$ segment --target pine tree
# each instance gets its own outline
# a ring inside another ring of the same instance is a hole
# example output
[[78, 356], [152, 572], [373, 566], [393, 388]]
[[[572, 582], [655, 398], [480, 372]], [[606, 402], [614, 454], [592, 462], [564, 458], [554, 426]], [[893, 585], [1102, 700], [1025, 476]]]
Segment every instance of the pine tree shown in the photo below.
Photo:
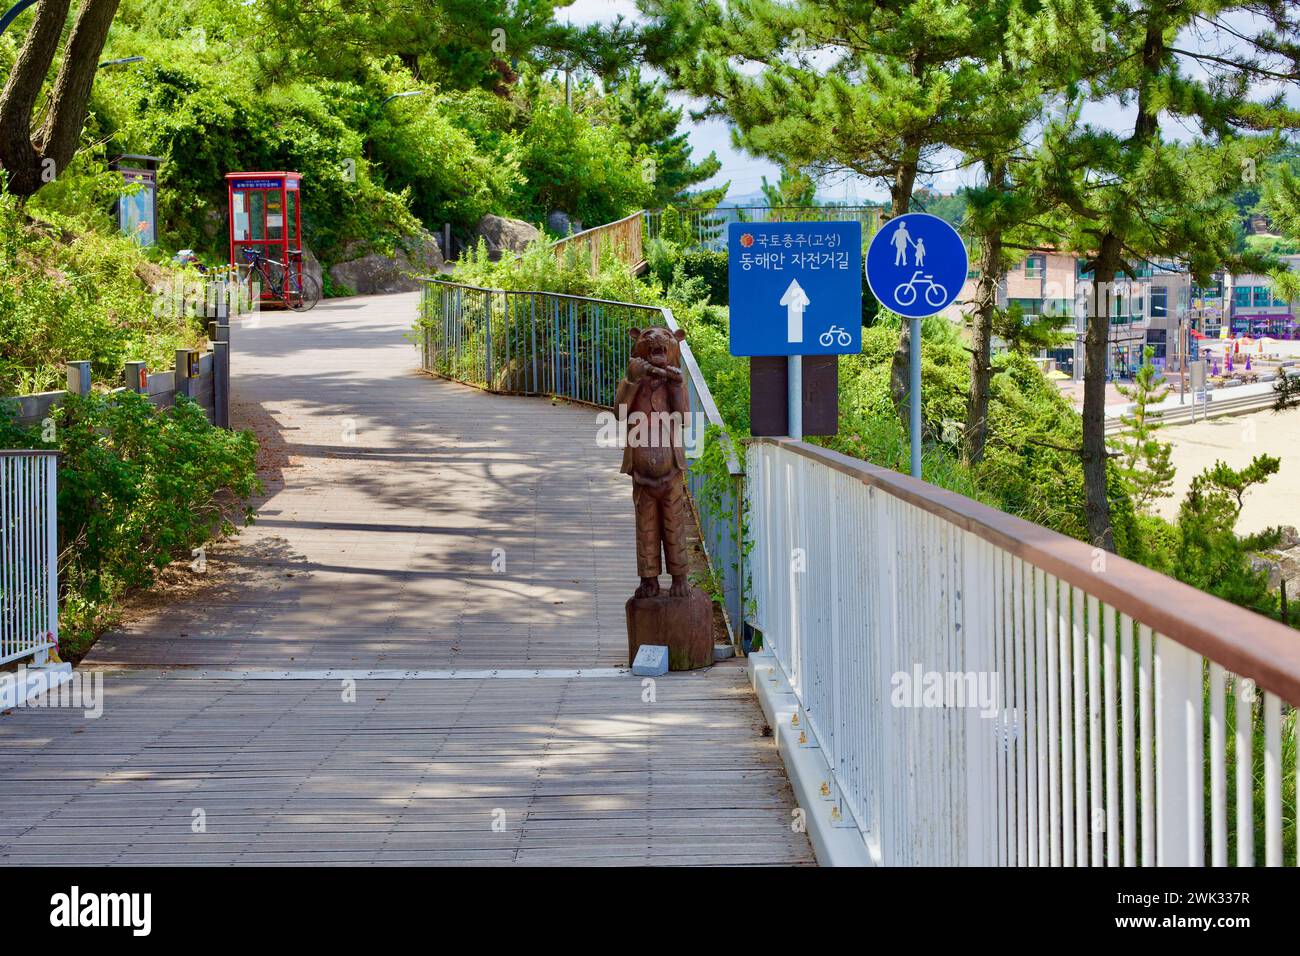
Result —
[[679, 132], [683, 110], [668, 104], [666, 91], [662, 83], [643, 79], [640, 69], [635, 67], [608, 85], [616, 118], [634, 149], [642, 151], [652, 162], [653, 190], [649, 205], [657, 209], [676, 202], [712, 209], [725, 195], [729, 184], [695, 193], [688, 193], [691, 188], [712, 178], [721, 168], [721, 163], [713, 152], [698, 163], [691, 161], [692, 150], [686, 132]]
[[1136, 509], [1147, 513], [1158, 499], [1172, 496], [1171, 488], [1176, 473], [1171, 460], [1172, 444], [1158, 440], [1155, 436], [1161, 425], [1150, 418], [1150, 408], [1165, 400], [1170, 390], [1150, 360], [1155, 350], [1148, 346], [1144, 351], [1142, 366], [1138, 370], [1131, 386], [1119, 385], [1119, 392], [1132, 401], [1132, 409], [1121, 417], [1125, 430], [1117, 443], [1119, 450], [1119, 469]]
[[[999, 50], [1011, 0], [980, 4], [955, 4], [940, 0], [793, 0], [730, 0], [724, 5], [717, 1], [641, 0], [640, 7], [653, 18], [648, 33], [659, 40], [649, 50], [677, 86], [706, 100], [703, 114], [724, 117], [735, 126], [737, 143], [750, 152], [813, 174], [850, 172], [885, 184], [891, 196], [890, 216], [908, 213], [917, 182], [943, 168], [942, 149], [966, 143], [979, 126], [975, 119], [998, 95], [981, 68], [980, 52]], [[891, 394], [900, 419], [907, 421], [908, 370], [911, 350], [910, 325], [905, 321], [891, 366]]]
[[[1276, 0], [1254, 3], [1226, 3], [1215, 0], [1096, 0], [1102, 23], [1092, 42], [1093, 63], [1084, 88], [1069, 97], [1060, 116], [1045, 126], [1033, 163], [1020, 174], [1033, 190], [1052, 199], [1058, 214], [1059, 244], [1083, 255], [1092, 277], [1085, 340], [1082, 465], [1085, 479], [1085, 510], [1093, 543], [1113, 551], [1108, 492], [1105, 405], [1110, 316], [1116, 297], [1126, 292], [1116, 281], [1136, 278], [1143, 263], [1170, 258], [1187, 265], [1199, 282], [1224, 265], [1249, 272], [1264, 265], [1233, 254], [1237, 217], [1231, 195], [1276, 143], [1275, 133], [1300, 126], [1300, 114], [1288, 107], [1280, 94], [1252, 95], [1260, 83], [1300, 79], [1300, 35], [1293, 5]], [[1130, 107], [1131, 124], [1119, 133], [1081, 120], [1084, 101]], [[1264, 23], [1254, 34], [1240, 20], [1247, 10]], [[1198, 136], [1187, 144], [1178, 139], [1189, 128]], [[1166, 137], [1161, 122], [1176, 127], [1178, 136]]]
[[816, 186], [813, 180], [796, 167], [787, 165], [782, 167], [779, 179], [775, 184], [769, 183], [766, 176], [762, 177], [761, 190], [769, 207], [775, 208], [786, 207], [810, 207], [816, 205]]
[[[992, 369], [990, 353], [1000, 280], [1011, 260], [1035, 235], [1021, 231], [1004, 244], [1004, 233], [1024, 224], [1040, 209], [1014, 172], [1023, 161], [1045, 94], [1063, 87], [1083, 70], [1086, 40], [1099, 21], [1086, 0], [1057, 0], [1053, 4], [1000, 2], [959, 6], [930, 0], [903, 2], [798, 2], [789, 4], [760, 0], [690, 6], [668, 0], [644, 0], [641, 7], [656, 15], [659, 33], [673, 38], [663, 59], [671, 76], [682, 87], [707, 98], [710, 112], [734, 122], [740, 143], [752, 151], [813, 172], [850, 172], [877, 180], [890, 189], [890, 216], [910, 212], [918, 184], [952, 164], [951, 149], [960, 151], [959, 165], [982, 169], [986, 183], [965, 193], [966, 229], [977, 247], [980, 282], [972, 309], [972, 375], [966, 433], [968, 458], [978, 460], [983, 450]], [[891, 363], [891, 394], [898, 412], [905, 421], [910, 359], [910, 324], [901, 323], [899, 346]], [[739, 61], [763, 67], [759, 75], [736, 65]]]
[[1220, 461], [1194, 478], [1178, 514], [1178, 543], [1171, 570], [1176, 578], [1224, 599], [1269, 615], [1278, 614], [1278, 599], [1268, 589], [1267, 574], [1252, 567], [1251, 554], [1276, 547], [1281, 535], [1280, 528], [1270, 528], [1252, 535], [1237, 536], [1236, 525], [1247, 493], [1279, 471], [1280, 461], [1276, 457], [1262, 455], [1254, 458], [1246, 468], [1237, 470]]
[[607, 78], [628, 67], [637, 47], [638, 31], [620, 19], [607, 24], [578, 27], [561, 22], [556, 15], [567, 0], [405, 0], [263, 0], [256, 4], [259, 30], [247, 42], [256, 45], [265, 73], [279, 79], [302, 73], [352, 80], [365, 76], [373, 59], [395, 57], [417, 81], [434, 83], [441, 87], [464, 89], [480, 86], [504, 94], [519, 76], [521, 65], [570, 70], [581, 67]]

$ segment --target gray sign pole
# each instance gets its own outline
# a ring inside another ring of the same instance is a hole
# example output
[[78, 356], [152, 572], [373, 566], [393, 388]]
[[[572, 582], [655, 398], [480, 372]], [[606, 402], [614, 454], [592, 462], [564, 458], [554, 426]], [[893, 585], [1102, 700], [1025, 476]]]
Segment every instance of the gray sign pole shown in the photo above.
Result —
[[921, 353], [921, 318], [912, 318], [910, 329], [911, 344], [909, 409], [910, 413], [910, 437], [911, 451], [910, 474], [917, 478], [922, 478]]
[[792, 355], [787, 357], [788, 369], [787, 375], [788, 389], [787, 399], [788, 403], [788, 429], [789, 437], [796, 440], [803, 440], [802, 360], [803, 355]]

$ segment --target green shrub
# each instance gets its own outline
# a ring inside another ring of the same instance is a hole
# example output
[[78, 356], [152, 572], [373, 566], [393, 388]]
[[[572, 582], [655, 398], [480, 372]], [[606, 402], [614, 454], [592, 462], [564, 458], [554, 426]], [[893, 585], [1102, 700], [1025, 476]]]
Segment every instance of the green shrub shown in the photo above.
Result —
[[33, 221], [26, 216], [13, 197], [0, 192], [0, 395], [25, 394], [62, 388], [65, 380], [63, 366], [67, 361], [90, 360], [96, 381], [119, 385], [125, 361], [142, 360], [154, 368], [171, 368], [176, 348], [194, 347], [203, 337], [202, 321], [167, 306], [168, 298], [156, 292], [197, 279], [191, 271], [166, 269], [151, 262], [145, 253], [129, 238], [84, 227], [83, 223], [31, 204], [50, 221]]
[[701, 250], [688, 251], [680, 258], [685, 275], [689, 278], [701, 278], [704, 282], [710, 304], [725, 306], [729, 304], [729, 278], [728, 255], [725, 251]]
[[[172, 408], [159, 410], [134, 392], [121, 392], [111, 395], [69, 396], [55, 414], [56, 447], [62, 452], [59, 464], [60, 627], [65, 651], [79, 655], [111, 619], [114, 599], [126, 591], [151, 585], [158, 571], [176, 559], [191, 560], [192, 550], [234, 529], [229, 516], [238, 502], [261, 490], [255, 474], [256, 441], [250, 432], [232, 432], [209, 425], [200, 406], [182, 396]], [[15, 427], [9, 410], [0, 415], [0, 447], [48, 447], [37, 430]], [[245, 520], [251, 521], [251, 509], [244, 508]]]
[[650, 179], [644, 175], [639, 158], [633, 155], [621, 130], [546, 100], [537, 103], [511, 154], [522, 175], [515, 207], [529, 220], [543, 220], [551, 210], [561, 210], [575, 216], [586, 225], [598, 225], [615, 221], [646, 205], [653, 191]]

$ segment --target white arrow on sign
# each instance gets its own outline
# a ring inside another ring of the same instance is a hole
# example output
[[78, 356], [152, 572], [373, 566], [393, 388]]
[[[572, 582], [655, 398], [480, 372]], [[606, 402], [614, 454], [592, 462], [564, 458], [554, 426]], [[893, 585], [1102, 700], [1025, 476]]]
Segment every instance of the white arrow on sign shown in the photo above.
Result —
[[803, 312], [810, 303], [808, 296], [796, 280], [793, 278], [780, 300], [780, 304], [787, 307], [787, 340], [791, 343], [801, 343], [803, 339]]

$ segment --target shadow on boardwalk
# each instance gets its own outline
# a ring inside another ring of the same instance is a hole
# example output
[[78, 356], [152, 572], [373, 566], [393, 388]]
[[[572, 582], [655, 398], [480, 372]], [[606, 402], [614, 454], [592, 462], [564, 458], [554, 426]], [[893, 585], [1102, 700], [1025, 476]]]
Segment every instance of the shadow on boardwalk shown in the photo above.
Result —
[[[791, 830], [792, 793], [739, 663], [661, 679], [651, 688], [607, 670], [627, 663], [622, 603], [636, 585], [630, 495], [615, 451], [596, 447], [596, 414], [589, 408], [491, 395], [424, 376], [404, 335], [416, 308], [413, 295], [329, 302], [308, 315], [269, 315], [233, 331], [235, 424], [256, 429], [265, 446], [261, 462], [266, 489], [256, 525], [210, 550], [207, 576], [186, 583], [182, 600], [145, 599], [93, 649], [81, 668], [106, 670], [104, 715], [95, 721], [63, 709], [16, 710], [0, 718], [0, 860], [10, 863], [810, 863], [807, 838]], [[378, 680], [312, 672], [468, 669], [587, 669], [583, 676]], [[200, 810], [207, 831], [193, 832]]]

